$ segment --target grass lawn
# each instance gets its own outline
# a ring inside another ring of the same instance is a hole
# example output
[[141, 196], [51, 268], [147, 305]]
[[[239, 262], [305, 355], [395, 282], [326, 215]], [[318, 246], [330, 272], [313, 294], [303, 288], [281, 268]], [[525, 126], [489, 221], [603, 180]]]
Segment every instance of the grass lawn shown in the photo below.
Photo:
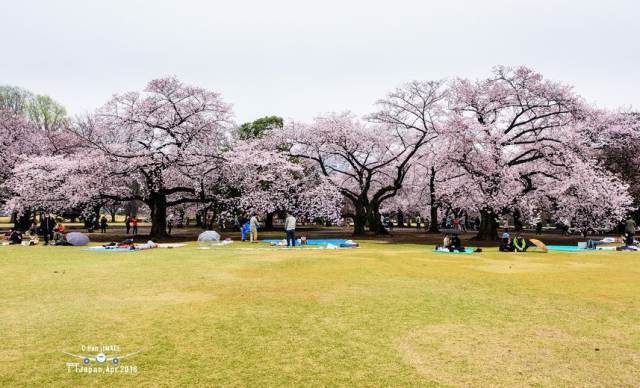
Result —
[[[72, 247], [0, 247], [0, 386], [138, 385], [143, 386], [229, 385], [241, 386], [310, 385], [424, 386], [443, 385], [640, 386], [640, 253], [595, 252], [591, 253], [503, 254], [490, 250], [474, 255], [433, 254], [426, 245], [367, 243], [357, 250], [291, 250], [238, 243], [209, 250], [198, 250], [195, 244], [183, 248], [126, 253], [95, 253]], [[83, 362], [61, 352], [95, 356], [81, 346], [118, 345], [120, 354], [142, 351], [119, 364], [138, 368], [137, 373], [95, 374], [68, 372], [67, 362]]]

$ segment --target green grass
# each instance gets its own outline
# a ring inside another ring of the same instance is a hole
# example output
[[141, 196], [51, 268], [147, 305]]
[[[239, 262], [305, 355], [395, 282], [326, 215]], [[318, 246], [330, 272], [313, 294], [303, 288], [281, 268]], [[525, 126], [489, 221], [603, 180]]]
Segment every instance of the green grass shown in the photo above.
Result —
[[[183, 386], [196, 385], [285, 386], [430, 386], [434, 385], [507, 386], [640, 386], [640, 254], [607, 252], [502, 254], [491, 250], [477, 255], [432, 254], [427, 246], [368, 243], [356, 250], [290, 250], [237, 243], [227, 247], [199, 251], [194, 244], [184, 248], [126, 253], [90, 253], [74, 247], [0, 247], [0, 386], [88, 386], [92, 385]], [[65, 363], [74, 360], [61, 352], [82, 353], [81, 345], [118, 344], [122, 353], [143, 351], [121, 363], [138, 366], [138, 374], [85, 374], [68, 372]]]

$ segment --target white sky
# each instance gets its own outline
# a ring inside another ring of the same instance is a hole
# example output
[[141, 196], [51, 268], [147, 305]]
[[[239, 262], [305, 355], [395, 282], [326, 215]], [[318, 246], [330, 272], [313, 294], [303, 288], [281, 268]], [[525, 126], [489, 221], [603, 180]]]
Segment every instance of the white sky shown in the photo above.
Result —
[[640, 107], [640, 0], [486, 0], [407, 0], [383, 1], [315, 0], [230, 0], [226, 1], [130, 0], [91, 1], [87, 0], [0, 0], [0, 25], [3, 33], [0, 54], [0, 84], [16, 85], [54, 97], [74, 114], [90, 111], [106, 102], [112, 94], [143, 89], [150, 79], [174, 74], [183, 81], [218, 91], [233, 105], [238, 123], [271, 114], [305, 121], [324, 112], [350, 110], [359, 115], [370, 113], [374, 101], [402, 82], [459, 76], [476, 78], [487, 75], [493, 65], [528, 65], [546, 76], [575, 86], [577, 92], [600, 107]]

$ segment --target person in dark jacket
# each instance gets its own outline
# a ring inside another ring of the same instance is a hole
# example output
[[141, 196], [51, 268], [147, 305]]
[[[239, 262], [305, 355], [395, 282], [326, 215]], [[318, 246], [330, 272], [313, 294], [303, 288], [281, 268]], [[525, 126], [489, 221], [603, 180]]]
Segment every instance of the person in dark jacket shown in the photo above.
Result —
[[126, 216], [125, 220], [126, 234], [128, 235], [130, 233], [131, 225], [131, 218], [128, 216]]
[[22, 232], [18, 230], [12, 229], [11, 228], [9, 238], [10, 244], [21, 244], [23, 240]]
[[465, 252], [465, 248], [462, 246], [461, 241], [458, 235], [454, 234], [451, 239], [449, 247], [448, 247], [450, 252], [458, 251], [459, 252]]
[[53, 235], [56, 224], [57, 224], [53, 217], [49, 214], [46, 214], [42, 219], [40, 225], [43, 235], [45, 245], [48, 245], [50, 240], [53, 240]]
[[100, 228], [102, 233], [106, 233], [106, 230], [108, 226], [108, 224], [106, 216], [103, 215], [100, 220]]

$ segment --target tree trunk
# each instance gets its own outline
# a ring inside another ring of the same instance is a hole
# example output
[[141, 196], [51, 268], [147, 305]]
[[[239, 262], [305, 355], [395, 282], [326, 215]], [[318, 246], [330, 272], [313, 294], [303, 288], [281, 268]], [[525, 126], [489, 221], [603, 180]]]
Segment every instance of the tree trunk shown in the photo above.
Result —
[[151, 223], [152, 223], [150, 232], [149, 237], [168, 237], [166, 226], [167, 210], [166, 199], [166, 195], [162, 194], [151, 194], [149, 200], [147, 204], [150, 209]]
[[271, 213], [267, 213], [265, 221], [265, 229], [268, 230], [272, 230], [274, 229], [273, 225], [274, 217], [275, 212], [269, 212]]
[[354, 226], [354, 230], [353, 235], [363, 235], [366, 233], [365, 228], [367, 221], [367, 216], [365, 207], [360, 205], [361, 206], [355, 205], [355, 214], [353, 218]]
[[430, 222], [428, 232], [431, 233], [439, 233], [438, 209], [438, 207], [434, 205], [433, 204], [430, 208]]
[[475, 239], [482, 241], [496, 241], [498, 238], [498, 231], [497, 233], [498, 225], [495, 213], [491, 210], [481, 210], [481, 220], [479, 230], [477, 235]]
[[436, 199], [436, 194], [435, 179], [436, 173], [434, 167], [432, 167], [431, 172], [429, 184], [430, 198], [430, 224], [428, 232], [433, 233], [439, 233], [438, 211], [438, 207]]
[[111, 218], [111, 222], [114, 223], [116, 222], [116, 209], [114, 208], [110, 208], [109, 211]]
[[102, 207], [102, 205], [96, 205], [93, 210], [94, 210], [93, 226], [95, 230], [99, 229], [99, 225], [101, 216], [100, 212]]
[[404, 227], [405, 222], [404, 221], [404, 214], [402, 210], [398, 210], [397, 215], [397, 219], [398, 225], [396, 226], [400, 227]]
[[369, 230], [374, 233], [378, 235], [388, 235], [389, 231], [385, 228], [381, 221], [381, 216], [379, 208], [379, 205], [371, 204], [369, 212], [368, 211]]
[[521, 217], [521, 213], [517, 209], [513, 211], [514, 225], [514, 230], [518, 232], [520, 232], [524, 229]]

